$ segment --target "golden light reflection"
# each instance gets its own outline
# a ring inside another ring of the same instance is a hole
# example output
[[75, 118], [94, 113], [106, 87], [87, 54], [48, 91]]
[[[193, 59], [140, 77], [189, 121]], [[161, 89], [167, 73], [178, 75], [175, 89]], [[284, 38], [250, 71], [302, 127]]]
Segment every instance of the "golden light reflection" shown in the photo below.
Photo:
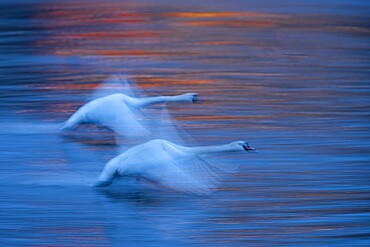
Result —
[[237, 13], [233, 12], [179, 12], [177, 13], [164, 13], [163, 16], [167, 16], [185, 18], [212, 18], [229, 17], [233, 17], [237, 16]]
[[[265, 28], [278, 26], [279, 20], [288, 18], [284, 15], [266, 13], [233, 11], [225, 12], [212, 12], [208, 11], [186, 12], [180, 10], [149, 12], [136, 5], [115, 3], [102, 3], [95, 6], [87, 6], [74, 5], [69, 2], [65, 4], [54, 3], [48, 5], [47, 9], [41, 4], [40, 11], [34, 18], [41, 20], [49, 20], [40, 24], [47, 30], [57, 30], [48, 34], [45, 39], [36, 41], [36, 45], [49, 48], [48, 53], [59, 56], [121, 56], [148, 57], [159, 60], [163, 57], [179, 56], [186, 57], [198, 57], [206, 54], [186, 48], [172, 50], [170, 44], [174, 41], [189, 40], [195, 44], [210, 45], [227, 45], [244, 44], [239, 40], [221, 40], [217, 41], [202, 40], [208, 35], [200, 35], [196, 32], [184, 32], [172, 26], [197, 26], [202, 27], [217, 26], [243, 28], [248, 27]], [[145, 47], [144, 44], [150, 44], [150, 47]], [[109, 49], [102, 49], [102, 47], [109, 47]], [[156, 25], [154, 31], [152, 25]]]
[[181, 25], [192, 26], [213, 26], [236, 27], [257, 27], [261, 28], [272, 27], [277, 27], [282, 19], [288, 18], [288, 15], [271, 14], [267, 13], [249, 12], [180, 12], [176, 13], [167, 13], [163, 15], [168, 16], [189, 19], [199, 19], [196, 21], [182, 21], [180, 18], [179, 22]]
[[263, 13], [253, 12], [176, 12], [172, 13], [165, 13], [161, 15], [166, 16], [185, 18], [219, 18], [238, 17], [242, 17], [247, 18], [245, 17], [254, 18], [267, 18], [286, 17], [286, 15], [276, 14]]
[[253, 27], [258, 28], [256, 27], [262, 28], [271, 27], [275, 27], [278, 25], [272, 21], [266, 20], [256, 20], [236, 21], [232, 20], [230, 21], [199, 21], [187, 22], [183, 22], [183, 25], [194, 26], [214, 26], [235, 27]]
[[[114, 56], [146, 58], [150, 57], [151, 60], [161, 60], [165, 57], [180, 56], [195, 59], [204, 56], [214, 56], [216, 51], [197, 51], [193, 45], [215, 46], [224, 45], [245, 45], [252, 49], [271, 47], [271, 44], [262, 44], [253, 39], [245, 38], [231, 31], [225, 36], [223, 30], [215, 31], [207, 27], [223, 27], [239, 29], [251, 28], [256, 29], [270, 28], [276, 31], [319, 30], [365, 34], [370, 33], [370, 28], [347, 25], [338, 22], [329, 16], [318, 18], [309, 15], [299, 16], [292, 14], [277, 14], [265, 12], [241, 11], [184, 11], [183, 7], [152, 10], [130, 3], [113, 2], [99, 3], [89, 6], [67, 2], [63, 4], [57, 2], [46, 5], [40, 5], [40, 10], [33, 19], [42, 20], [40, 26], [48, 30], [48, 34], [43, 40], [39, 40], [34, 43], [41, 47], [48, 47], [43, 52], [59, 56], [91, 56], [110, 57]], [[171, 47], [174, 43], [178, 46], [175, 50]], [[102, 46], [106, 48], [101, 50]]]
[[[225, 89], [242, 98], [259, 95], [252, 104], [269, 106], [277, 104], [283, 109], [290, 109], [289, 103], [292, 99], [290, 92], [273, 92], [269, 91], [274, 85], [268, 82], [271, 78], [275, 81], [285, 76], [284, 70], [279, 67], [273, 70], [253, 70], [262, 64], [268, 66], [282, 56], [276, 53], [282, 46], [290, 46], [283, 42], [280, 33], [313, 30], [338, 31], [365, 34], [370, 30], [366, 27], [355, 27], [341, 23], [327, 16], [323, 18], [314, 18], [308, 15], [303, 16], [274, 14], [265, 12], [231, 11], [190, 11], [180, 6], [172, 8], [153, 9], [127, 4], [99, 4], [87, 7], [79, 5], [54, 3], [46, 10], [43, 6], [35, 18], [39, 20], [48, 20], [41, 25], [48, 33], [36, 43], [38, 52], [63, 57], [76, 56], [87, 57], [108, 64], [104, 70], [98, 72], [92, 71], [87, 75], [72, 66], [64, 69], [62, 77], [51, 80], [48, 85], [39, 87], [54, 93], [69, 90], [77, 93], [89, 95], [104, 79], [102, 74], [121, 72], [118, 66], [110, 68], [110, 62], [122, 65], [134, 61], [149, 61], [146, 68], [130, 68], [128, 72], [134, 71], [138, 76], [132, 79], [143, 89], [163, 88], [181, 91], [188, 90], [189, 85], [195, 85], [205, 94], [212, 97], [219, 97]], [[232, 114], [218, 116], [216, 112], [207, 112], [208, 116], [183, 117], [179, 120], [211, 122], [230, 120], [247, 121], [251, 120], [264, 121], [257, 128], [286, 128], [286, 126], [277, 126], [270, 123], [266, 117], [256, 116], [240, 116]], [[163, 61], [175, 61], [182, 65], [155, 66], [151, 69], [151, 63], [163, 64]], [[295, 116], [306, 117], [322, 117], [322, 115], [298, 111]], [[310, 92], [306, 91], [298, 94], [303, 98], [314, 93], [316, 97], [323, 97], [319, 92]], [[54, 111], [65, 112], [73, 106], [57, 105]], [[291, 118], [290, 114], [277, 114], [269, 118]], [[294, 55], [295, 59], [307, 59], [304, 54]], [[205, 67], [194, 68], [194, 64], [205, 64]], [[263, 30], [257, 38], [251, 34]], [[296, 80], [310, 80], [299, 75]], [[242, 87], [246, 92], [240, 92], [234, 89]], [[239, 78], [247, 78], [248, 84]], [[83, 76], [69, 76], [76, 73]], [[289, 53], [283, 56], [290, 57]], [[257, 62], [254, 53], [258, 58]]]

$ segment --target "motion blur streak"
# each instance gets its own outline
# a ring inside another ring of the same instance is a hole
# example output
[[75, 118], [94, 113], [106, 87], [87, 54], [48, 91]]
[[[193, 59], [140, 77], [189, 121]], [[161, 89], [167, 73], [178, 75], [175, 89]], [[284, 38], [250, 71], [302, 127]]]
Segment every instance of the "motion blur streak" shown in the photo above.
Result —
[[[149, 0], [127, 1], [91, 1], [5, 0], [0, 3], [0, 246], [369, 246], [370, 138], [369, 110], [370, 106], [370, 28], [369, 21], [370, 5], [368, 1], [352, 0], [272, 1], [196, 1]], [[101, 191], [92, 190], [90, 186], [106, 162], [117, 155], [113, 133], [91, 126], [84, 126], [71, 135], [59, 135], [57, 131], [61, 123], [86, 102], [94, 89], [108, 76], [116, 73], [128, 73], [147, 95], [173, 95], [188, 92], [199, 92], [201, 104], [169, 106], [169, 111], [200, 145], [215, 145], [242, 139], [248, 141], [259, 150], [260, 154], [226, 157], [232, 162], [240, 164], [240, 170], [208, 198], [170, 192], [148, 191], [129, 185]]]

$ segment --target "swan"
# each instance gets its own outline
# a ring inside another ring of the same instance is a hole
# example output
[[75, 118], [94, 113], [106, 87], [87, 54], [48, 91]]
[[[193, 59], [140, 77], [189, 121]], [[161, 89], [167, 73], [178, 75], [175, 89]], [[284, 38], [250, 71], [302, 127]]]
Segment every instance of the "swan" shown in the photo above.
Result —
[[208, 162], [203, 156], [226, 152], [241, 151], [255, 151], [257, 150], [244, 141], [236, 141], [228, 144], [216, 146], [202, 146], [190, 147], [177, 145], [171, 142], [161, 139], [156, 139], [133, 147], [112, 159], [107, 163], [98, 177], [94, 187], [102, 187], [110, 185], [117, 175], [125, 177], [133, 177], [146, 180], [159, 185], [176, 190], [186, 192], [207, 193], [216, 188], [222, 175], [229, 173], [235, 170], [235, 166], [231, 167], [220, 165], [214, 165]]
[[[81, 107], [74, 113], [70, 116], [68, 120], [63, 123], [60, 130], [70, 130], [83, 123], [91, 123], [111, 129], [120, 136], [133, 137], [147, 136], [151, 133], [146, 126], [147, 115], [142, 110], [150, 105], [158, 103], [177, 102], [190, 102], [195, 103], [198, 99], [198, 94], [194, 93], [187, 93], [179, 95], [171, 96], [143, 97], [133, 97], [133, 91], [130, 86], [130, 82], [125, 78], [119, 77], [115, 77], [109, 81], [117, 82], [118, 79], [122, 85], [126, 86], [126, 91], [123, 93], [114, 93], [107, 95], [100, 93], [108, 87], [106, 85], [100, 88], [94, 95], [100, 98], [94, 99]], [[109, 91], [110, 93], [114, 91]]]

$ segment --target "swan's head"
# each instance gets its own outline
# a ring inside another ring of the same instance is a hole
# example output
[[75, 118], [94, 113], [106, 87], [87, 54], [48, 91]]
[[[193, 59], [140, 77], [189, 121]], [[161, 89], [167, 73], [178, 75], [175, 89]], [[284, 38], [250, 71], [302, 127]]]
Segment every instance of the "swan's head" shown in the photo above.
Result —
[[198, 102], [198, 94], [196, 93], [187, 93], [180, 95], [183, 97], [184, 101], [195, 103]]
[[234, 150], [246, 151], [248, 152], [252, 151], [256, 151], [256, 149], [255, 148], [250, 146], [247, 142], [243, 141], [235, 141], [237, 142], [232, 142], [230, 145], [232, 146]]

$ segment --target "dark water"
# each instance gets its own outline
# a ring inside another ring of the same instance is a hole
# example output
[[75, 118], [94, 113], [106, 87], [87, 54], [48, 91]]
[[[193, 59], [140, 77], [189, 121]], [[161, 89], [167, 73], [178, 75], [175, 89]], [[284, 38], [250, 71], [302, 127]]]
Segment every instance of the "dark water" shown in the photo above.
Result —
[[[370, 190], [369, 138], [370, 76], [370, 4], [366, 1], [271, 1], [145, 1], [22, 1], [17, 0], [0, 2], [0, 199], [0, 246], [368, 246], [370, 242], [369, 194]], [[67, 138], [58, 134], [57, 128], [88, 96], [105, 77], [118, 72], [128, 73], [148, 95], [198, 92], [205, 101], [198, 105], [171, 105], [170, 111], [182, 126], [202, 145], [219, 144], [241, 139], [249, 141], [261, 153], [231, 156], [230, 161], [241, 164], [240, 171], [209, 196], [185, 195], [180, 193], [115, 187], [99, 191], [89, 186], [106, 162], [116, 154], [111, 134], [92, 129]]]

